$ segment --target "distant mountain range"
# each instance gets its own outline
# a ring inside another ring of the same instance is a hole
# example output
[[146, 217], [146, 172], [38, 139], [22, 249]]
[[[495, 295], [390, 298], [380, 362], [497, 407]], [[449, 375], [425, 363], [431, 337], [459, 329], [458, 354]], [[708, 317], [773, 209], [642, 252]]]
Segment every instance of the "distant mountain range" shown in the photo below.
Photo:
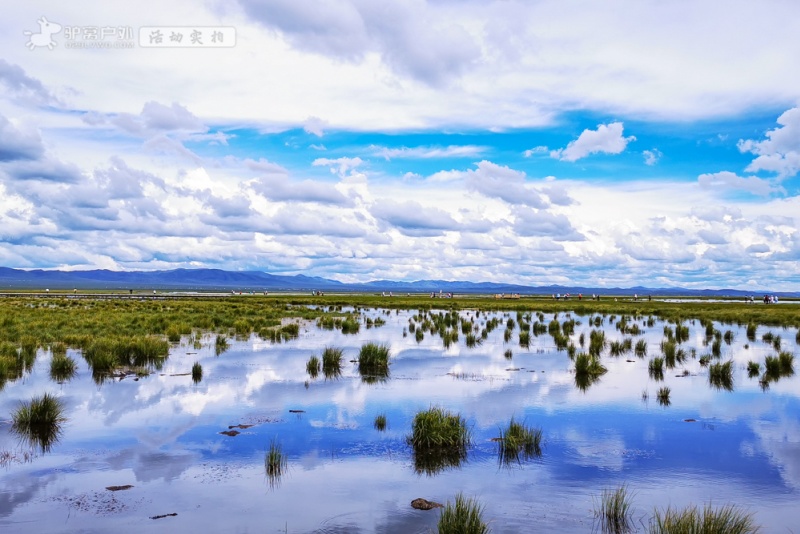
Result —
[[[0, 267], [0, 289], [101, 289], [118, 290], [137, 289], [200, 291], [295, 291], [372, 292], [419, 293], [442, 292], [482, 294], [510, 293], [531, 294], [582, 293], [587, 296], [595, 293], [605, 295], [675, 295], [712, 297], [729, 296], [737, 297], [754, 294], [758, 296], [759, 292], [735, 289], [699, 290], [680, 288], [648, 288], [639, 286], [627, 288], [606, 288], [552, 285], [544, 286], [530, 286], [485, 282], [426, 280], [410, 282], [383, 280], [350, 284], [324, 278], [299, 275], [289, 276], [277, 275], [256, 271], [228, 271], [216, 269], [184, 269], [153, 271], [121, 271], [99, 270], [75, 271], [41, 270], [23, 270]], [[777, 292], [781, 297], [800, 297], [800, 292]]]

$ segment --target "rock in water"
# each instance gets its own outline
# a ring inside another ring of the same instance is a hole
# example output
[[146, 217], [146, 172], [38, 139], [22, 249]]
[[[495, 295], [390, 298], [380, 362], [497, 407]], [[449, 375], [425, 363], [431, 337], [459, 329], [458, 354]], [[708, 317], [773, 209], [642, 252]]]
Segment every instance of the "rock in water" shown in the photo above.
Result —
[[444, 506], [439, 503], [431, 501], [422, 498], [418, 498], [411, 501], [411, 507], [420, 510], [430, 510], [436, 508], [440, 508]]

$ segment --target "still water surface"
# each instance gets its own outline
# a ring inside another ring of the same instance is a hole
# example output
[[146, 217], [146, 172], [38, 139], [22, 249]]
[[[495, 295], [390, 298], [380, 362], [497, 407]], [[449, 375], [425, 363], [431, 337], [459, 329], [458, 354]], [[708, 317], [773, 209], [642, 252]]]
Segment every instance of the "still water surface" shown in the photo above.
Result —
[[[77, 376], [62, 385], [49, 379], [49, 353], [41, 352], [31, 373], [0, 391], [0, 450], [14, 455], [0, 470], [0, 531], [5, 532], [245, 532], [408, 533], [435, 531], [438, 512], [411, 509], [410, 501], [419, 497], [443, 503], [461, 491], [482, 501], [493, 532], [598, 532], [592, 509], [602, 490], [626, 483], [635, 494], [634, 525], [644, 531], [654, 506], [735, 503], [749, 509], [767, 532], [800, 532], [800, 387], [797, 376], [781, 378], [764, 391], [745, 369], [749, 359], [762, 363], [777, 350], [760, 339], [768, 331], [782, 336], [782, 350], [798, 353], [794, 329], [759, 327], [756, 342], [747, 340], [743, 327], [715, 324], [720, 331], [733, 330], [733, 343], [722, 345], [722, 361], [734, 360], [733, 391], [712, 388], [698, 357], [709, 352], [701, 324], [688, 322], [691, 337], [680, 346], [696, 353], [656, 382], [648, 376], [648, 359], [659, 354], [665, 322], [637, 320], [648, 346], [648, 357], [602, 355], [608, 373], [584, 391], [577, 388], [567, 351], [557, 351], [551, 335], [532, 336], [529, 348], [519, 347], [517, 331], [507, 344], [500, 326], [481, 345], [467, 349], [463, 338], [445, 350], [440, 337], [427, 334], [421, 342], [403, 334], [415, 312], [371, 310], [361, 316], [384, 317], [386, 325], [350, 335], [304, 323], [298, 339], [274, 345], [254, 336], [234, 341], [224, 354], [215, 355], [213, 334], [204, 336], [198, 350], [187, 340], [173, 347], [163, 369], [135, 382], [132, 377], [96, 385], [78, 350], [68, 352], [80, 364]], [[434, 405], [458, 412], [471, 424], [474, 442], [463, 465], [431, 476], [415, 472], [412, 454], [405, 441], [415, 413]], [[68, 420], [51, 452], [25, 457], [26, 448], [10, 430], [10, 415], [19, 403], [49, 391], [63, 399]], [[543, 456], [504, 467], [498, 461], [497, 444], [491, 440], [512, 417], [543, 429]], [[353, 362], [362, 344], [370, 341], [390, 345], [392, 356], [388, 381], [364, 384]], [[309, 379], [305, 362], [327, 345], [344, 349], [343, 375], [336, 380]], [[277, 480], [267, 478], [263, 457], [274, 439], [288, 455], [287, 471]], [[196, 360], [203, 365], [203, 380], [197, 385], [187, 375]], [[579, 321], [571, 340], [591, 330], [588, 317], [572, 317]], [[656, 390], [665, 385], [671, 388], [670, 406], [657, 403]], [[606, 318], [602, 325], [608, 341], [624, 338]], [[386, 413], [388, 428], [382, 433], [373, 427], [374, 417]], [[233, 437], [219, 433], [239, 424], [252, 425]], [[496, 315], [504, 322], [515, 315], [481, 313], [477, 325]], [[134, 486], [114, 493], [106, 486]]]

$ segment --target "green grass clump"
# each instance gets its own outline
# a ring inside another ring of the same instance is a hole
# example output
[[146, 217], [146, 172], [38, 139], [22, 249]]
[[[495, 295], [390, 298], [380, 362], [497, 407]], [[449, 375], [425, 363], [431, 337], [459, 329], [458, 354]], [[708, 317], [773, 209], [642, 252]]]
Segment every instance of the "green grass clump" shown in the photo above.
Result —
[[519, 343], [520, 347], [527, 348], [529, 347], [530, 343], [530, 332], [528, 331], [520, 331], [519, 334]]
[[322, 370], [326, 379], [331, 379], [339, 377], [342, 372], [341, 370], [343, 354], [343, 349], [332, 347], [325, 347], [322, 354]]
[[747, 369], [748, 371], [748, 377], [751, 378], [758, 376], [760, 372], [760, 363], [753, 361], [748, 361]]
[[77, 366], [75, 360], [65, 354], [58, 353], [54, 353], [50, 366], [50, 377], [57, 382], [63, 382], [72, 378], [76, 374]]
[[599, 358], [585, 353], [579, 353], [575, 359], [575, 371], [576, 375], [588, 376], [595, 378], [607, 373], [607, 368], [602, 365]]
[[389, 371], [389, 363], [390, 351], [388, 346], [371, 343], [367, 343], [361, 347], [358, 359], [358, 371], [364, 381], [369, 382], [377, 380], [384, 380], [388, 377]]
[[759, 532], [760, 528], [755, 524], [751, 513], [746, 513], [734, 505], [728, 505], [715, 509], [706, 504], [701, 511], [693, 505], [681, 510], [669, 507], [665, 510], [656, 509], [649, 528], [650, 534], [753, 534]]
[[217, 335], [215, 341], [215, 354], [218, 356], [226, 351], [229, 347], [226, 337], [221, 335]]
[[357, 334], [360, 329], [360, 324], [358, 320], [354, 317], [352, 315], [348, 315], [346, 319], [341, 323], [341, 332], [344, 334]]
[[709, 381], [710, 385], [718, 389], [724, 389], [728, 391], [733, 391], [733, 378], [732, 374], [733, 366], [733, 361], [730, 360], [724, 363], [714, 363], [709, 366]]
[[62, 402], [55, 396], [46, 393], [39, 397], [35, 397], [27, 404], [23, 403], [15, 411], [12, 416], [12, 431], [18, 435], [29, 445], [40, 448], [42, 452], [48, 452], [58, 439], [61, 433], [61, 424], [65, 422], [64, 409]]
[[646, 357], [647, 353], [647, 342], [643, 339], [639, 339], [635, 346], [635, 355], [640, 358]]
[[601, 496], [599, 506], [595, 508], [595, 516], [599, 518], [601, 525], [601, 530], [606, 533], [624, 533], [632, 531], [632, 496], [628, 490], [627, 485], [623, 485], [614, 490], [604, 489]]
[[306, 369], [309, 376], [314, 379], [318, 376], [321, 366], [320, 358], [313, 354], [309, 359], [306, 364]]
[[514, 461], [519, 462], [521, 458], [526, 460], [538, 457], [542, 454], [541, 448], [542, 430], [539, 428], [529, 427], [517, 421], [512, 418], [507, 428], [501, 430], [499, 445], [499, 457], [501, 464], [508, 464]]
[[192, 379], [195, 384], [199, 383], [203, 377], [203, 371], [202, 366], [199, 362], [195, 362], [192, 367], [191, 373]]
[[456, 495], [455, 501], [452, 505], [449, 500], [442, 510], [437, 526], [438, 534], [484, 534], [489, 532], [489, 528], [483, 518], [485, 510], [483, 505], [473, 498], [467, 498], [461, 493]]
[[382, 413], [377, 415], [376, 416], [373, 423], [374, 428], [379, 431], [385, 431], [387, 427], [387, 419], [386, 415]]
[[412, 447], [414, 454], [415, 469], [418, 473], [435, 474], [447, 467], [457, 467], [466, 459], [467, 451], [472, 442], [471, 435], [465, 420], [458, 414], [454, 414], [439, 407], [432, 407], [427, 410], [421, 411], [416, 414], [412, 422], [412, 433], [406, 438], [408, 444]]
[[671, 403], [670, 397], [671, 389], [665, 386], [660, 388], [657, 393], [657, 399], [659, 404], [663, 406], [669, 406]]
[[273, 439], [268, 450], [265, 454], [264, 462], [265, 472], [268, 478], [271, 487], [275, 487], [280, 481], [280, 479], [286, 470], [288, 465], [288, 459], [281, 446], [275, 439]]
[[748, 323], [746, 330], [746, 336], [748, 340], [752, 342], [756, 340], [756, 335], [757, 325], [754, 323]]

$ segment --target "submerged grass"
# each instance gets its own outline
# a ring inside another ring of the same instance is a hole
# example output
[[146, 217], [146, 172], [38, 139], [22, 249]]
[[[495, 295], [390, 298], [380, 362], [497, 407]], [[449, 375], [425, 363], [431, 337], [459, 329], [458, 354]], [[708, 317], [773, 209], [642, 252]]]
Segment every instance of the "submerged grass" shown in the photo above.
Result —
[[599, 518], [602, 532], [613, 534], [620, 534], [632, 531], [632, 496], [629, 491], [627, 485], [624, 484], [615, 490], [605, 489], [601, 494], [599, 506], [595, 507], [595, 516]]
[[440, 407], [432, 407], [416, 414], [412, 422], [412, 432], [406, 437], [407, 442], [412, 448], [414, 455], [415, 469], [418, 473], [435, 474], [448, 467], [457, 467], [466, 459], [467, 451], [472, 442], [471, 433], [466, 424], [466, 420], [456, 413], [452, 413]]
[[192, 367], [191, 374], [193, 382], [196, 384], [202, 381], [203, 375], [203, 370], [202, 366], [199, 362], [195, 362]]
[[306, 364], [306, 370], [311, 379], [316, 379], [320, 371], [321, 365], [320, 359], [316, 355], [312, 355], [309, 359]]
[[64, 413], [64, 407], [60, 399], [46, 392], [41, 396], [32, 398], [30, 402], [21, 404], [13, 413], [11, 430], [25, 442], [31, 446], [38, 448], [43, 452], [48, 452], [57, 441], [61, 433], [61, 426], [66, 420]]
[[51, 360], [50, 369], [50, 377], [57, 382], [64, 382], [72, 378], [76, 374], [77, 368], [77, 364], [75, 360], [65, 354], [54, 352]]
[[467, 498], [462, 493], [458, 493], [455, 498], [455, 502], [451, 504], [449, 499], [442, 511], [437, 526], [438, 534], [485, 534], [489, 532], [489, 528], [484, 519], [485, 508], [474, 498]]
[[325, 379], [331, 379], [338, 378], [342, 373], [342, 366], [343, 350], [335, 347], [324, 347], [322, 355], [322, 369]]
[[372, 343], [367, 343], [361, 347], [358, 358], [358, 369], [363, 381], [367, 382], [382, 381], [389, 377], [389, 364], [390, 350], [387, 345]]
[[385, 431], [387, 427], [387, 419], [386, 414], [383, 413], [376, 415], [373, 424], [374, 428], [379, 431]]
[[666, 407], [670, 405], [671, 403], [670, 397], [671, 389], [665, 386], [660, 388], [657, 393], [657, 400], [659, 404]]
[[734, 505], [726, 505], [716, 509], [706, 504], [701, 511], [693, 505], [681, 510], [669, 507], [664, 510], [656, 509], [650, 523], [649, 534], [753, 534], [761, 531], [754, 521], [752, 513], [748, 513]]
[[282, 448], [281, 444], [275, 439], [273, 439], [268, 450], [265, 454], [264, 462], [265, 472], [268, 478], [271, 487], [275, 487], [280, 481], [288, 466], [288, 459]]
[[733, 361], [730, 360], [724, 363], [714, 363], [709, 366], [709, 381], [710, 385], [718, 389], [723, 389], [729, 391], [733, 391], [733, 377], [732, 373], [733, 367]]
[[499, 459], [501, 464], [506, 465], [512, 463], [539, 457], [542, 453], [541, 446], [542, 432], [541, 428], [530, 427], [518, 422], [512, 417], [508, 425], [505, 429], [501, 429], [500, 441], [498, 442], [499, 450]]

